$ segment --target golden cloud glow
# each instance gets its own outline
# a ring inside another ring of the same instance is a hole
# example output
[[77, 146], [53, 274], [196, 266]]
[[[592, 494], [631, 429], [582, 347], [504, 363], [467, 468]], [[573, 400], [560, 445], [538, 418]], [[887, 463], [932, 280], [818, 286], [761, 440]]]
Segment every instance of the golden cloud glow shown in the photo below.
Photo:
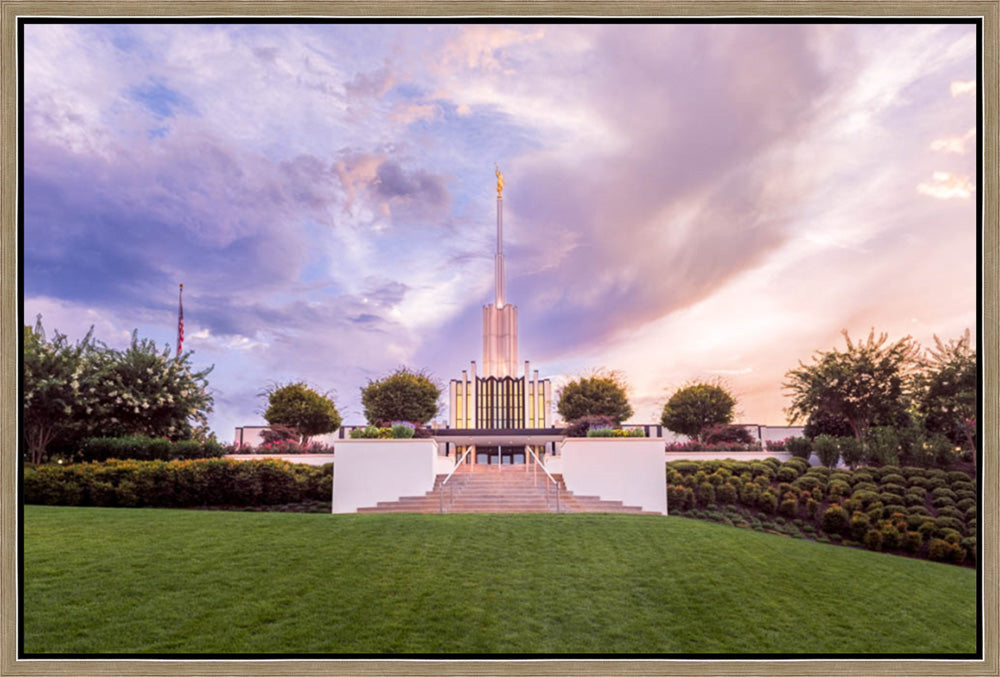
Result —
[[932, 150], [950, 153], [965, 154], [967, 145], [971, 141], [975, 141], [975, 128], [971, 128], [967, 133], [960, 137], [949, 137], [934, 140], [929, 146]]
[[931, 183], [920, 183], [917, 187], [918, 192], [939, 199], [961, 198], [966, 199], [972, 196], [974, 188], [968, 177], [963, 175], [958, 175], [936, 170], [933, 174]]
[[976, 84], [975, 80], [970, 80], [968, 81], [952, 81], [950, 85], [950, 90], [952, 97], [955, 97], [964, 94], [974, 94], [976, 90]]

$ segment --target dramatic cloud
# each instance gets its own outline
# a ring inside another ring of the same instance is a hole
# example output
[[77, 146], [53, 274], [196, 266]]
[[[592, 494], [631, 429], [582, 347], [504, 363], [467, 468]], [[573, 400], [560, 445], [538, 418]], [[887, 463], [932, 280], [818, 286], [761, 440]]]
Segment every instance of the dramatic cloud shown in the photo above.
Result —
[[491, 296], [496, 201], [493, 162], [505, 171], [504, 226], [509, 300], [520, 307], [521, 355], [558, 382], [600, 366], [621, 370], [632, 384], [636, 420], [655, 420], [670, 390], [693, 378], [723, 378], [736, 390], [745, 421], [782, 423], [782, 377], [798, 360], [839, 343], [841, 328], [860, 336], [871, 327], [930, 343], [932, 334], [953, 337], [976, 322], [975, 31], [971, 24], [919, 24], [183, 25], [29, 24], [24, 30], [24, 286], [26, 322], [41, 312], [46, 327], [79, 337], [91, 326], [107, 342], [127, 340], [133, 328], [163, 344], [174, 341], [177, 284], [185, 283], [186, 346], [196, 351], [195, 364], [214, 363], [215, 431], [227, 440], [234, 425], [260, 423], [258, 394], [270, 383], [302, 378], [335, 394], [347, 422], [361, 420], [358, 388], [401, 364], [428, 369], [444, 383], [480, 354], [481, 307]]

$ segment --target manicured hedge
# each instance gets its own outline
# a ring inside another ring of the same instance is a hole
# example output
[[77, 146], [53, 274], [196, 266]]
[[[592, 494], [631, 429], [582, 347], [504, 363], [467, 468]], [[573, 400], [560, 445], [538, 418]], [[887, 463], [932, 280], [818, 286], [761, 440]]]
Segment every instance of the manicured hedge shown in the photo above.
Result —
[[225, 452], [224, 446], [213, 440], [202, 442], [190, 440], [173, 442], [165, 438], [152, 438], [145, 436], [128, 436], [124, 437], [111, 437], [89, 438], [84, 441], [80, 448], [73, 456], [73, 461], [103, 461], [112, 459], [159, 460], [174, 460], [212, 458], [220, 458]]
[[26, 503], [75, 506], [172, 507], [208, 506], [254, 506], [330, 500], [332, 489], [332, 463], [317, 467], [273, 459], [245, 461], [225, 459], [206, 459], [181, 461], [140, 461], [130, 460], [55, 466], [26, 467], [24, 471], [24, 499]]

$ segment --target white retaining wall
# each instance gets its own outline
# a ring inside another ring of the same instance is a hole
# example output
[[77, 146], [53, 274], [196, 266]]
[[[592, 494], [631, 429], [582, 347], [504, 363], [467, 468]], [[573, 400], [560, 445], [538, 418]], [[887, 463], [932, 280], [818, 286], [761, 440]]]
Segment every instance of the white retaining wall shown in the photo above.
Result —
[[[789, 460], [792, 456], [791, 452], [769, 451], [750, 451], [746, 452], [734, 451], [680, 451], [676, 452], [665, 452], [666, 462], [682, 460], [700, 461], [729, 459], [739, 461], [762, 461], [768, 458], [776, 458], [783, 462]], [[814, 454], [808, 459], [811, 466], [821, 465], [818, 457]]]
[[334, 467], [332, 513], [351, 513], [362, 507], [373, 507], [380, 501], [394, 501], [403, 496], [421, 496], [432, 489], [439, 466], [437, 442], [429, 439], [349, 439], [336, 441], [336, 461]]
[[561, 472], [567, 489], [579, 495], [595, 495], [606, 500], [621, 500], [625, 505], [640, 506], [643, 510], [667, 514], [667, 505], [663, 439], [651, 438], [569, 438], [561, 444], [559, 455], [562, 459], [554, 464], [548, 459], [546, 465], [550, 472]]

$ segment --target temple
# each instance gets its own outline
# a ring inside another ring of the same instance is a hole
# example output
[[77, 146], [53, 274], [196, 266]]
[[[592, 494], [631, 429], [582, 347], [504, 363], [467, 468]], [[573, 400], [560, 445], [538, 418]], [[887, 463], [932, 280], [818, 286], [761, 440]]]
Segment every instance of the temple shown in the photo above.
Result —
[[[473, 360], [468, 370], [463, 370], [460, 379], [451, 379], [449, 390], [449, 435], [477, 439], [476, 453], [467, 461], [474, 464], [513, 464], [530, 462], [525, 456], [534, 430], [538, 442], [548, 441], [553, 423], [551, 411], [552, 389], [549, 379], [539, 379], [538, 370], [532, 370], [529, 361], [523, 361], [523, 372], [518, 359], [518, 333], [517, 306], [506, 303], [503, 243], [503, 175], [497, 167], [497, 243], [494, 261], [494, 301], [483, 307], [483, 349], [481, 371]], [[495, 444], [498, 432], [519, 438], [518, 442], [509, 446]], [[463, 453], [466, 445], [457, 446], [457, 453]]]

